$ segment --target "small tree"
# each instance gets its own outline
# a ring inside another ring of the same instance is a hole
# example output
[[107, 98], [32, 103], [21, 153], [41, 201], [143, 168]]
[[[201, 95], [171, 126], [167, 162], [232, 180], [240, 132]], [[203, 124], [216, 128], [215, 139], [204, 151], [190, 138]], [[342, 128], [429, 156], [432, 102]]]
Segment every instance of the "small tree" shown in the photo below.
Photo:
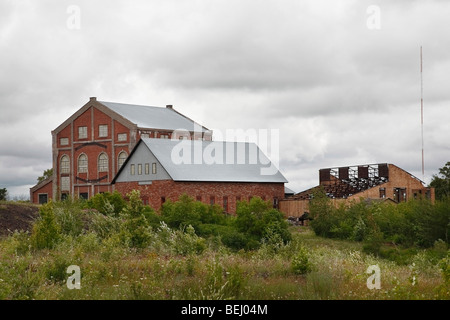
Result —
[[0, 201], [7, 200], [8, 194], [7, 189], [5, 188], [1, 188], [0, 191]]
[[49, 169], [48, 169], [44, 171], [43, 175], [37, 178], [38, 184], [51, 177], [52, 175], [53, 177], [53, 168]]
[[433, 175], [432, 179], [430, 183], [430, 186], [435, 188], [435, 191], [436, 199], [441, 200], [445, 198], [450, 196], [450, 161], [446, 163], [444, 167], [440, 168], [439, 169], [439, 174], [437, 175]]

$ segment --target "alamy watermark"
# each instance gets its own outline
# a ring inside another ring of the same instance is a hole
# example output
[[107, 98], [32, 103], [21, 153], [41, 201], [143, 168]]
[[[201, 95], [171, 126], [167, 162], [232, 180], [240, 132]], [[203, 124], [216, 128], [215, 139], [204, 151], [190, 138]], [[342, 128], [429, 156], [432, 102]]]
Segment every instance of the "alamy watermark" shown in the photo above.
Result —
[[79, 6], [75, 5], [71, 5], [67, 7], [66, 12], [69, 15], [66, 21], [66, 25], [69, 30], [79, 30], [81, 27], [81, 9]]
[[279, 129], [227, 129], [224, 134], [220, 130], [214, 131], [214, 139], [213, 143], [201, 142], [196, 140], [196, 136], [200, 141], [202, 138], [202, 132], [198, 131], [202, 127], [196, 127], [191, 140], [178, 139], [186, 136], [190, 137], [189, 131], [181, 129], [172, 132], [172, 140], [180, 140], [173, 148], [171, 154], [172, 163], [176, 165], [187, 164], [202, 164], [211, 165], [215, 164], [224, 165], [231, 165], [235, 164], [240, 165], [248, 164], [253, 165], [260, 165], [260, 175], [275, 175], [279, 170]]
[[381, 28], [381, 10], [379, 6], [375, 5], [371, 5], [367, 7], [366, 12], [368, 16], [366, 21], [366, 25], [369, 30], [380, 30]]
[[371, 274], [368, 278], [366, 284], [368, 289], [372, 290], [373, 289], [381, 289], [381, 271], [378, 265], [371, 265], [367, 268], [366, 272], [367, 274]]
[[67, 274], [71, 274], [68, 278], [66, 284], [68, 289], [72, 290], [73, 289], [81, 289], [81, 271], [79, 266], [75, 265], [70, 265], [67, 269]]

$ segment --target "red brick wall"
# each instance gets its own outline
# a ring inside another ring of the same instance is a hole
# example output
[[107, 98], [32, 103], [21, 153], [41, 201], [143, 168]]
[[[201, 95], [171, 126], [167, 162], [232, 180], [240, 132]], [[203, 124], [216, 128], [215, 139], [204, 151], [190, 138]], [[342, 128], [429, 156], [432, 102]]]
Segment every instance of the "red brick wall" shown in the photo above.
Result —
[[216, 204], [223, 206], [223, 201], [224, 197], [228, 197], [228, 213], [236, 213], [236, 197], [247, 201], [252, 197], [258, 196], [266, 200], [273, 201], [274, 196], [280, 200], [284, 198], [284, 183], [244, 183], [192, 182], [176, 182], [172, 180], [162, 180], [160, 181], [154, 181], [149, 185], [140, 185], [136, 182], [119, 182], [115, 184], [115, 190], [119, 191], [123, 196], [133, 190], [140, 190], [142, 199], [153, 208], [157, 211], [161, 206], [163, 197], [167, 200], [169, 199], [175, 201], [184, 193], [195, 199], [200, 196], [203, 203], [210, 204], [210, 197], [213, 196]]
[[47, 194], [48, 202], [51, 198], [52, 200], [52, 183], [50, 180], [50, 182], [46, 184], [40, 188], [36, 190], [33, 191], [31, 195], [31, 199], [30, 199], [32, 203], [39, 203], [39, 194]]

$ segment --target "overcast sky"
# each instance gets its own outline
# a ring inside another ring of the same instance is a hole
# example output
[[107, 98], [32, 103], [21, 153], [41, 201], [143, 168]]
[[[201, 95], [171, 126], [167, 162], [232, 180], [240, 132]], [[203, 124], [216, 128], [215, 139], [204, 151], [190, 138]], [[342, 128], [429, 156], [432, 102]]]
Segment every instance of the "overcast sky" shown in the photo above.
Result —
[[172, 1], [72, 1], [10, 1], [0, 0], [0, 188], [6, 187], [11, 196], [26, 196], [44, 170], [51, 167], [51, 132], [93, 96], [100, 100], [158, 106], [173, 104], [175, 109], [218, 133], [229, 129], [278, 129], [280, 134], [280, 169], [289, 181], [288, 187], [298, 192], [318, 184], [318, 170], [322, 168], [385, 162], [392, 163], [421, 178], [420, 71], [420, 46], [423, 46], [423, 85], [424, 109], [425, 182], [429, 183], [431, 178], [450, 158], [450, 1], [340, 1], [234, 0]]

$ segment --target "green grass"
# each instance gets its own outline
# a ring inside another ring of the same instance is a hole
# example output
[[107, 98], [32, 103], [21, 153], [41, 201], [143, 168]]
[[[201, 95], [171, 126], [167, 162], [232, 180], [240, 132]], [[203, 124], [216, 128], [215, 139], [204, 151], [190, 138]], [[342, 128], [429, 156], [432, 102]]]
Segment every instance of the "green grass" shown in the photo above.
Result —
[[[0, 241], [0, 299], [196, 299], [252, 299], [256, 300], [269, 299], [283, 300], [302, 299], [449, 299], [449, 283], [445, 281], [439, 264], [430, 259], [429, 250], [418, 250], [411, 258], [411, 263], [401, 264], [363, 252], [361, 242], [327, 239], [316, 236], [308, 227], [290, 227], [293, 239], [289, 244], [274, 248], [263, 245], [259, 250], [234, 252], [221, 245], [208, 246], [201, 254], [194, 253], [182, 255], [152, 247], [138, 249], [126, 247], [113, 238], [101, 239], [92, 233], [64, 237], [53, 249], [34, 250], [27, 246], [29, 234], [16, 234]], [[304, 274], [297, 274], [292, 267], [292, 260], [301, 248], [305, 248], [312, 269]], [[365, 284], [369, 275], [365, 273], [369, 266], [377, 263], [381, 270], [381, 290], [369, 290]], [[65, 284], [69, 275], [65, 271], [69, 265], [78, 265], [81, 270], [81, 289], [69, 290]]]

